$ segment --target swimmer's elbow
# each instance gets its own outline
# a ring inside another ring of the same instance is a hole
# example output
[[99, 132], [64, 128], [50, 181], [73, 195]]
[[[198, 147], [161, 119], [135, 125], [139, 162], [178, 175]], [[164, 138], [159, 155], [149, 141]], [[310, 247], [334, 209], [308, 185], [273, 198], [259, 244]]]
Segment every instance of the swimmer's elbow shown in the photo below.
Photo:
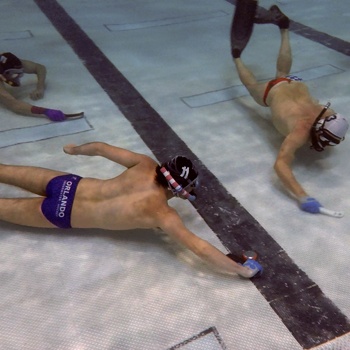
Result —
[[273, 167], [276, 173], [278, 173], [278, 174], [284, 171], [285, 169], [290, 168], [290, 166], [294, 158], [292, 155], [288, 155], [284, 154], [285, 155], [280, 154], [276, 159], [276, 160]]
[[280, 177], [281, 177], [283, 173], [284, 173], [286, 168], [288, 167], [287, 163], [280, 159], [277, 159], [275, 163], [274, 162], [274, 167], [273, 167], [276, 174]]
[[273, 168], [276, 173], [278, 173], [280, 168], [280, 161], [277, 159], [274, 164]]

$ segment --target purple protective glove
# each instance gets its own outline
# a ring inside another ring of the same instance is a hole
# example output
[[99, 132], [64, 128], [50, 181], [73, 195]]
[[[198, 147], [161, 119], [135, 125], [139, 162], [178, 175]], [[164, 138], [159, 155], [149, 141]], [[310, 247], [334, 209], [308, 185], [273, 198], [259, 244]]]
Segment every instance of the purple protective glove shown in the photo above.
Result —
[[36, 114], [42, 114], [52, 121], [58, 122], [59, 121], [63, 121], [66, 119], [66, 115], [61, 111], [59, 110], [49, 109], [41, 107], [36, 106], [32, 106], [31, 109], [31, 113]]
[[54, 122], [60, 121], [64, 121], [66, 118], [65, 114], [61, 111], [59, 110], [49, 109], [45, 109], [44, 113], [43, 114], [48, 117], [51, 121], [56, 121]]
[[306, 197], [301, 198], [299, 201], [301, 210], [314, 214], [319, 213], [322, 206], [315, 198], [309, 197], [306, 196]]

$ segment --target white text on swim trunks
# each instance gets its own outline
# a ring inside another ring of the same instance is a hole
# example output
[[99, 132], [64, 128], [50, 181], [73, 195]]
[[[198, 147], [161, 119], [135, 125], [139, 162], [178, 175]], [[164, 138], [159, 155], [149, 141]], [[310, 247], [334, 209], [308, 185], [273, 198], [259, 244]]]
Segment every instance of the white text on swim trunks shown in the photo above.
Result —
[[66, 209], [68, 196], [66, 195], [69, 195], [72, 184], [72, 182], [68, 180], [62, 188], [59, 204], [58, 209], [58, 215], [61, 219], [62, 218], [65, 216], [65, 211]]

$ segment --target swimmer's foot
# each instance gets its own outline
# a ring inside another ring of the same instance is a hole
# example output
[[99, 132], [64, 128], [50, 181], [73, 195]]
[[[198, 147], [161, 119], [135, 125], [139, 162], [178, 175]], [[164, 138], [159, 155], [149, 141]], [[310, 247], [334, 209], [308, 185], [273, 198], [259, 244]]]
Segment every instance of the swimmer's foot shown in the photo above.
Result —
[[290, 21], [288, 17], [280, 10], [278, 6], [274, 5], [272, 6], [271, 6], [269, 10], [259, 7], [256, 13], [255, 20], [254, 18], [254, 23], [261, 24], [265, 24], [269, 23], [277, 25], [281, 29], [288, 29], [289, 27]]
[[242, 51], [241, 49], [237, 48], [233, 48], [232, 51], [232, 55], [234, 59], [239, 58], [240, 58]]
[[273, 23], [279, 26], [280, 29], [288, 29], [289, 27], [290, 21], [288, 17], [280, 10], [278, 6], [274, 5], [272, 6], [271, 6], [269, 10], [273, 15], [274, 21]]
[[256, 10], [258, 4], [256, 0], [237, 0], [234, 14], [231, 26], [230, 38], [231, 44], [231, 53], [234, 58], [239, 58], [244, 49], [248, 43], [250, 39], [253, 29]]

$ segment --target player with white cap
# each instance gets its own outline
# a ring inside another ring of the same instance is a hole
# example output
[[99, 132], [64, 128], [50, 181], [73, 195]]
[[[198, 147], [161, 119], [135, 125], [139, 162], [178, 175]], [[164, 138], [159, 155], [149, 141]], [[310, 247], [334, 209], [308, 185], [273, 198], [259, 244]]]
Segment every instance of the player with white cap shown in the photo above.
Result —
[[[295, 157], [296, 151], [304, 145], [310, 144], [312, 149], [320, 152], [329, 146], [335, 146], [345, 139], [345, 135], [349, 127], [347, 119], [342, 115], [329, 108], [330, 102], [326, 106], [320, 105], [316, 99], [312, 97], [307, 87], [300, 77], [290, 74], [292, 63], [292, 55], [289, 37], [289, 30], [290, 20], [275, 4], [268, 10], [258, 7], [258, 2], [254, 0], [237, 0], [236, 7], [231, 28], [231, 53], [240, 79], [256, 102], [262, 106], [269, 107], [272, 115], [272, 122], [276, 129], [285, 137], [277, 156], [274, 166], [275, 171], [284, 185], [296, 198], [302, 210], [311, 213], [321, 213], [341, 217], [343, 213], [326, 210], [319, 201], [309, 195], [297, 180], [292, 171], [291, 165]], [[279, 27], [281, 42], [276, 67], [276, 77], [268, 82], [258, 82], [251, 70], [243, 62], [241, 56], [248, 42], [253, 31], [254, 24], [273, 24]]]

